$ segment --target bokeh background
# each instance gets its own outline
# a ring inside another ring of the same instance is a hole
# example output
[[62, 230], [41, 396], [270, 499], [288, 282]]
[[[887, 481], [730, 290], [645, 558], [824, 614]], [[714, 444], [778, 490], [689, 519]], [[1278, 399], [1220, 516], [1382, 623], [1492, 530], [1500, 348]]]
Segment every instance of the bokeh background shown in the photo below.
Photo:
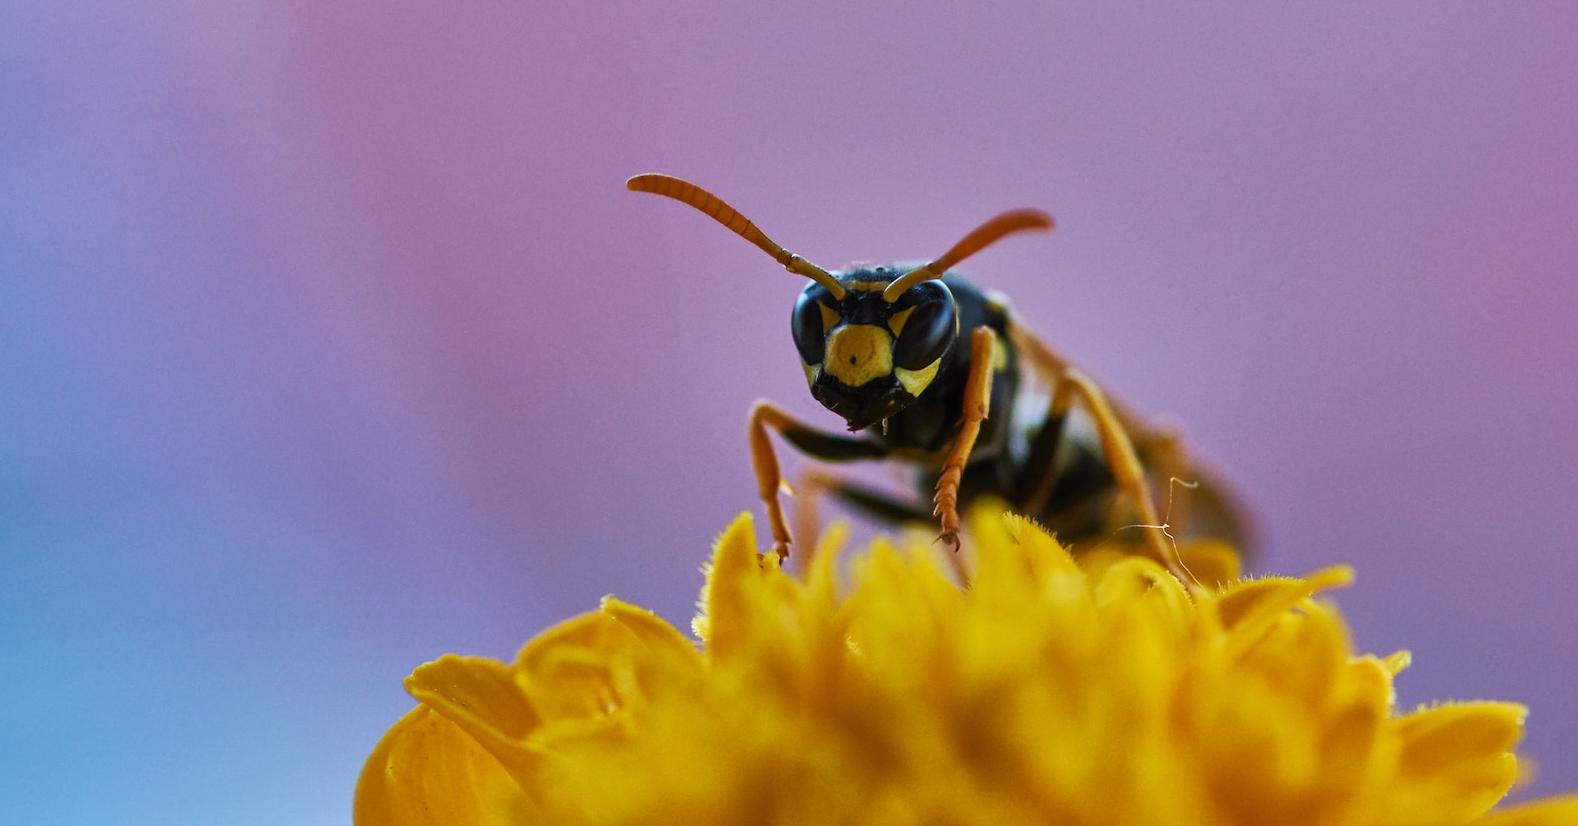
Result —
[[687, 208], [621, 190], [628, 174], [667, 170], [715, 188], [785, 244], [830, 267], [856, 259], [931, 257], [996, 210], [1036, 204], [1059, 216], [1055, 236], [1014, 238], [969, 262], [970, 271], [1012, 296], [1024, 317], [1126, 400], [1173, 419], [1253, 503], [1268, 541], [1262, 569], [1296, 572], [1352, 560], [1361, 577], [1342, 597], [1361, 647], [1416, 652], [1400, 699], [1505, 697], [1530, 702], [1536, 793], [1578, 787], [1575, 498], [1578, 494], [1578, 71], [1578, 7], [1571, 4], [1192, 4], [812, 5], [766, 10], [733, 3], [516, 4], [9, 2], [0, 11], [0, 818], [5, 823], [344, 823], [361, 759], [409, 703], [398, 684], [411, 667], [446, 650], [506, 657], [533, 632], [612, 593], [685, 620], [710, 540], [737, 511], [756, 510], [742, 426], [749, 401], [764, 395], [831, 426], [805, 392], [786, 324], [800, 281]]

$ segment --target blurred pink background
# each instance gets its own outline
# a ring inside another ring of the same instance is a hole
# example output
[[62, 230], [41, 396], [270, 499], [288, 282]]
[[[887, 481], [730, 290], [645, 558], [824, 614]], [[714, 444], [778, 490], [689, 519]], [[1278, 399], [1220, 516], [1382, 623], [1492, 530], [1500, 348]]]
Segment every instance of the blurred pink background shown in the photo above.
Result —
[[1413, 649], [1400, 701], [1486, 697], [1528, 701], [1537, 793], [1578, 788], [1573, 503], [1578, 491], [1578, 278], [1578, 8], [1569, 4], [1195, 5], [809, 6], [768, 11], [731, 4], [276, 4], [20, 3], [0, 13], [0, 658], [0, 822], [301, 823], [344, 820], [361, 759], [409, 702], [399, 683], [412, 666], [448, 650], [505, 657], [534, 632], [613, 593], [684, 621], [711, 538], [754, 499], [742, 425], [751, 399], [768, 395], [816, 422], [837, 426], [806, 394], [787, 327], [799, 281], [695, 213], [620, 188], [633, 172], [670, 171], [715, 189], [786, 245], [823, 264], [933, 256], [996, 210], [1032, 204], [1058, 216], [1057, 234], [1005, 241], [966, 266], [1123, 399], [1173, 419], [1255, 506], [1269, 542], [1260, 570], [1296, 572], [1350, 560], [1360, 580], [1339, 597], [1365, 650]]

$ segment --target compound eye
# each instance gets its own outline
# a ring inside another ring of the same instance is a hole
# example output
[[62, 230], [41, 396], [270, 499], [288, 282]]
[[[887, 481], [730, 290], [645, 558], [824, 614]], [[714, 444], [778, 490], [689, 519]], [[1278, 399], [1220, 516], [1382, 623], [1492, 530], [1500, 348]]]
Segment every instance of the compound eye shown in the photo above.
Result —
[[791, 319], [791, 326], [794, 342], [802, 362], [807, 365], [819, 365], [824, 359], [825, 339], [830, 327], [829, 320], [836, 321], [837, 313], [832, 308], [834, 301], [830, 293], [820, 285], [810, 284], [802, 291], [796, 302]]
[[[897, 338], [894, 350], [894, 364], [908, 370], [922, 370], [945, 355], [956, 339], [958, 323], [953, 297], [947, 287], [940, 280], [930, 280], [916, 286], [899, 302], [889, 323]], [[916, 297], [913, 303], [909, 300], [912, 295]]]

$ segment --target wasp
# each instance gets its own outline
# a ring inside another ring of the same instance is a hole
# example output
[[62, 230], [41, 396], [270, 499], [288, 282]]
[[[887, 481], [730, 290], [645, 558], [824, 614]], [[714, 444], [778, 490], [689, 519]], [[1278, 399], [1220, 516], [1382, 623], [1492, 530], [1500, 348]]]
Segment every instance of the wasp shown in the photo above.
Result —
[[[789, 272], [808, 279], [791, 312], [791, 334], [812, 397], [845, 422], [849, 435], [825, 432], [799, 421], [773, 402], [758, 399], [750, 410], [748, 432], [754, 471], [778, 556], [786, 558], [793, 540], [778, 497], [783, 481], [768, 431], [774, 431], [805, 455], [830, 462], [895, 459], [915, 464], [925, 506], [828, 474], [813, 474], [817, 487], [857, 510], [889, 522], [938, 521], [939, 540], [958, 550], [959, 507], [978, 497], [992, 496], [1041, 522], [1074, 548], [1110, 539], [1125, 519], [1144, 529], [1141, 550], [1176, 571], [1170, 528], [1181, 526], [1184, 512], [1169, 502], [1167, 523], [1159, 519], [1153, 489], [1161, 482], [1201, 476], [1186, 456], [1175, 430], [1151, 426], [1107, 397], [1100, 386], [1017, 320], [1002, 295], [983, 290], [952, 270], [957, 264], [1007, 235], [1053, 229], [1052, 217], [1038, 209], [1010, 209], [984, 222], [936, 259], [920, 264], [857, 265], [831, 272], [780, 246], [721, 198], [684, 179], [646, 173], [628, 179], [627, 189], [664, 196], [694, 207], [765, 252]], [[1188, 482], [1225, 539], [1240, 540], [1245, 521], [1219, 485]], [[1026, 366], [1051, 390], [1040, 415], [1019, 426], [1014, 420]]]

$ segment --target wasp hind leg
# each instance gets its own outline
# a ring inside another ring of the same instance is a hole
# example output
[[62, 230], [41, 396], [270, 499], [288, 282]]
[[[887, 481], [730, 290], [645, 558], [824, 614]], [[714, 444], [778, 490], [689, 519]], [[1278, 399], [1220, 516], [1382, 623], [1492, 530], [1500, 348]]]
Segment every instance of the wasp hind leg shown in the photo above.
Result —
[[844, 461], [882, 458], [888, 453], [882, 446], [865, 440], [821, 432], [798, 421], [780, 407], [766, 400], [759, 400], [752, 406], [749, 421], [749, 440], [759, 495], [766, 507], [769, 525], [774, 541], [773, 550], [781, 559], [788, 556], [792, 537], [785, 520], [778, 492], [782, 484], [781, 470], [768, 436], [768, 429], [776, 430], [791, 444], [807, 455], [830, 461]]
[[[932, 516], [921, 503], [905, 501], [879, 490], [819, 469], [813, 468], [802, 474], [797, 482], [794, 533], [799, 543], [809, 550], [817, 547], [819, 527], [821, 523], [820, 505], [824, 497], [829, 496], [854, 511], [879, 521], [896, 525], [907, 523], [927, 523]], [[800, 564], [803, 570], [809, 564], [810, 556], [802, 556]]]
[[[817, 511], [816, 504], [820, 496], [829, 495], [853, 510], [879, 521], [894, 524], [929, 521], [931, 515], [922, 504], [904, 501], [888, 493], [825, 471], [814, 470], [802, 475], [800, 482], [799, 500], [804, 510], [814, 515]], [[797, 518], [797, 526], [806, 524], [807, 519]]]
[[[1061, 476], [1062, 458], [1060, 448], [1066, 428], [1069, 410], [1076, 397], [1076, 382], [1057, 382], [1042, 427], [1034, 436], [1021, 473], [1015, 479], [1013, 500], [1024, 513], [1033, 515], [1042, 513], [1057, 493], [1060, 497], [1063, 492]], [[1132, 441], [1135, 453], [1153, 481], [1168, 486], [1170, 508], [1165, 517], [1171, 528], [1178, 529], [1186, 523], [1188, 497], [1173, 498], [1171, 486], [1175, 483], [1194, 488], [1193, 470], [1181, 435], [1171, 426], [1148, 426], [1138, 422], [1109, 400], [1114, 416]]]
[[1130, 427], [1140, 431], [1138, 418], [1109, 401], [1096, 383], [1057, 354], [1042, 341], [1020, 325], [1010, 324], [1012, 341], [1053, 387], [1052, 413], [1064, 412], [1076, 400], [1082, 403], [1094, 421], [1102, 451], [1120, 489], [1132, 503], [1138, 515], [1150, 555], [1184, 581], [1188, 581], [1165, 532], [1169, 528], [1159, 519], [1147, 474], [1139, 459], [1129, 433]]

